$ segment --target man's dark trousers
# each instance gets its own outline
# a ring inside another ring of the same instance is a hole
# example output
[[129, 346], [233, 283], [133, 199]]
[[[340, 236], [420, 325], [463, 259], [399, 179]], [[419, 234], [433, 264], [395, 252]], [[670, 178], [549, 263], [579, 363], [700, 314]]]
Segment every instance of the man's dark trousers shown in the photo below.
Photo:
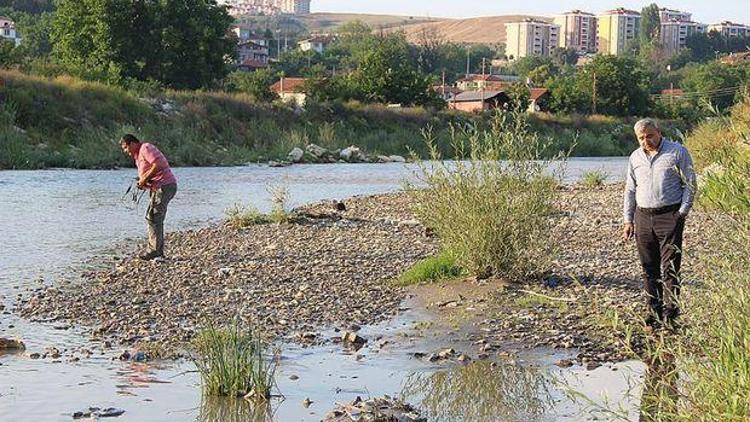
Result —
[[635, 233], [637, 246], [643, 270], [643, 275], [645, 290], [648, 297], [647, 302], [650, 310], [654, 316], [661, 320], [671, 321], [679, 315], [678, 301], [680, 288], [680, 270], [684, 224], [684, 219], [678, 212], [680, 204], [669, 206], [657, 209], [645, 209], [637, 208], [635, 215]]

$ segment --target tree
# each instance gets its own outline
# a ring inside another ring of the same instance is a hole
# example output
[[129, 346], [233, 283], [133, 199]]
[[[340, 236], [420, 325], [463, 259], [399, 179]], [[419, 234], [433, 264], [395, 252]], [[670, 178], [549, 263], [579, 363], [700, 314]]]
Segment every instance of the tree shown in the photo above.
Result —
[[659, 42], [661, 26], [660, 12], [657, 4], [653, 3], [643, 8], [641, 14], [640, 30], [639, 35], [641, 46], [653, 42]]
[[351, 76], [353, 84], [358, 90], [362, 100], [369, 102], [392, 103], [407, 105], [415, 104], [422, 105], [432, 103], [437, 95], [429, 89], [430, 81], [427, 76], [417, 71], [408, 60], [408, 46], [404, 38], [399, 35], [391, 35], [379, 39], [376, 47], [365, 55], [356, 71]]
[[592, 113], [596, 104], [596, 113], [611, 115], [621, 115], [628, 116], [649, 114], [650, 100], [648, 89], [649, 83], [649, 77], [635, 59], [606, 55], [596, 57], [573, 76], [559, 79], [552, 84], [551, 89], [553, 98], [552, 105], [555, 111]]
[[18, 64], [19, 61], [17, 49], [14, 42], [10, 40], [0, 37], [0, 68], [6, 67]]
[[702, 65], [698, 65], [687, 68], [681, 86], [689, 94], [692, 101], [697, 108], [711, 103], [721, 109], [726, 109], [735, 103], [742, 86], [747, 86], [750, 81], [749, 77], [750, 65], [731, 66], [714, 61]]
[[559, 67], [563, 67], [567, 65], [575, 65], [578, 60], [578, 51], [574, 48], [570, 47], [564, 48], [559, 47], [552, 49], [551, 54], [552, 61], [555, 65]]
[[0, 7], [8, 7], [20, 12], [35, 14], [46, 12], [50, 12], [54, 10], [54, 0], [0, 0]]
[[196, 88], [209, 86], [228, 72], [227, 61], [236, 54], [234, 39], [226, 35], [232, 20], [223, 6], [218, 6], [213, 0], [60, 0], [52, 26], [53, 54], [68, 71], [81, 77], [119, 83], [131, 78], [141, 80], [156, 80], [174, 88]]
[[263, 102], [270, 102], [279, 97], [270, 88], [274, 82], [275, 76], [274, 72], [269, 69], [260, 69], [253, 72], [246, 72], [236, 71], [228, 75], [227, 80], [227, 88], [232, 91], [237, 91], [245, 93], [253, 97], [256, 101]]

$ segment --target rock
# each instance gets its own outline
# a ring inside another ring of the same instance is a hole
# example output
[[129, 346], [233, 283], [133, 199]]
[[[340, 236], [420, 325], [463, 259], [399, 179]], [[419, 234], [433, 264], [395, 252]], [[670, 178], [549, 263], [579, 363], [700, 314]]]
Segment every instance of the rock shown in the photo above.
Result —
[[73, 413], [73, 419], [89, 418], [94, 419], [105, 417], [117, 417], [122, 415], [126, 412], [124, 410], [116, 408], [107, 408], [103, 409], [96, 407], [90, 407], [89, 409], [82, 411], [78, 411]]
[[268, 166], [274, 168], [278, 168], [287, 167], [291, 165], [291, 163], [284, 161], [274, 161], [272, 160], [268, 162]]
[[359, 162], [363, 161], [366, 157], [358, 147], [354, 146], [351, 146], [344, 149], [339, 153], [339, 157], [347, 162]]
[[22, 341], [15, 339], [4, 338], [0, 338], [0, 351], [21, 351], [25, 350], [25, 345]]
[[225, 278], [231, 276], [234, 272], [234, 270], [232, 268], [228, 267], [223, 267], [218, 270], [218, 275]]
[[298, 376], [294, 374], [292, 375], [290, 375], [289, 378], [290, 380], [295, 381], [299, 379], [299, 376]]
[[457, 360], [464, 363], [471, 361], [471, 358], [464, 354], [462, 354], [458, 356]]
[[347, 210], [345, 203], [342, 201], [335, 201], [333, 205], [334, 205], [334, 208], [336, 211], [343, 212]]
[[601, 363], [594, 361], [590, 361], [586, 363], [586, 369], [590, 371], [598, 368], [601, 367]]
[[298, 163], [301, 162], [304, 155], [304, 151], [300, 148], [299, 147], [295, 147], [289, 152], [288, 156], [287, 156], [290, 161], [294, 163]]
[[321, 160], [324, 157], [330, 155], [330, 153], [327, 149], [314, 144], [310, 144], [306, 146], [306, 152], [313, 158], [317, 161]]
[[355, 333], [356, 332], [344, 331], [341, 337], [341, 340], [346, 343], [354, 345], [361, 345], [366, 344], [367, 340], [360, 336]]
[[400, 163], [406, 163], [406, 159], [404, 157], [397, 155], [392, 155], [388, 157], [389, 161], [389, 162]]
[[568, 359], [562, 359], [555, 364], [556, 366], [563, 368], [568, 368], [573, 366], [574, 365], [573, 361], [572, 361]]
[[305, 398], [302, 403], [305, 408], [309, 408], [310, 404], [315, 403], [308, 398]]
[[130, 360], [131, 356], [130, 352], [127, 350], [126, 350], [117, 358], [122, 361], [126, 361]]
[[32, 359], [36, 359], [35, 360], [40, 358], [42, 356], [38, 353], [32, 353], [28, 356]]

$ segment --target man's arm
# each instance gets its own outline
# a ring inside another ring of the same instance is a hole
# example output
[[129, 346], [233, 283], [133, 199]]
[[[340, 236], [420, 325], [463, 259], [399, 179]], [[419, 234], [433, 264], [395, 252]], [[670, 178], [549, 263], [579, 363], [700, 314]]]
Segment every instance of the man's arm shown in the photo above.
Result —
[[635, 175], [630, 158], [628, 162], [623, 205], [623, 217], [624, 221], [623, 238], [627, 240], [633, 237], [634, 231], [634, 217], [636, 205], [636, 184]]
[[692, 208], [697, 188], [696, 176], [691, 157], [687, 149], [683, 147], [678, 160], [678, 168], [682, 184], [683, 184], [683, 192], [681, 204], [679, 212], [682, 217], [686, 217]]
[[159, 169], [158, 161], [154, 163], [150, 165], [152, 166], [140, 177], [138, 182], [138, 186], [142, 188], [146, 187], [152, 178], [158, 173]]

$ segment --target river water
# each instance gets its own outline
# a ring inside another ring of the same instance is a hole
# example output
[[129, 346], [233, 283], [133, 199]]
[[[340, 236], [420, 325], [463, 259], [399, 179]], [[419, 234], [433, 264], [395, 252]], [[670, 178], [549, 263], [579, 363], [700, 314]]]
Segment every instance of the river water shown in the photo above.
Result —
[[[62, 330], [51, 324], [26, 322], [9, 312], [19, 295], [75, 276], [92, 258], [120, 253], [113, 248], [127, 240], [142, 241], [145, 231], [145, 199], [139, 209], [128, 209], [120, 199], [135, 174], [133, 169], [107, 171], [79, 170], [0, 171], [0, 301], [7, 307], [0, 320], [0, 337], [19, 337], [25, 341], [29, 352], [43, 352], [46, 347], [75, 349], [86, 346], [86, 339], [75, 328]], [[120, 420], [246, 420], [248, 408], [201, 400], [199, 381], [190, 362], [145, 366], [111, 360], [111, 356], [97, 356], [74, 363], [54, 363], [48, 359], [32, 360], [26, 355], [0, 355], [0, 420], [70, 420], [72, 412], [92, 406], [104, 407], [115, 406], [127, 410]], [[430, 391], [443, 391], [434, 384], [466, 379], [473, 376], [410, 360], [408, 352], [431, 346], [423, 340], [393, 351], [363, 350], [364, 359], [357, 359], [332, 346], [309, 349], [285, 346], [279, 374], [279, 389], [287, 399], [273, 406], [274, 420], [319, 420], [335, 403], [362, 397], [402, 393], [436, 420], [462, 420], [455, 415], [466, 414], [460, 403], [448, 409], [429, 409]], [[292, 206], [325, 199], [343, 199], [351, 196], [398, 191], [413, 176], [414, 166], [398, 164], [325, 165], [298, 165], [281, 169], [258, 166], [223, 168], [176, 168], [180, 191], [168, 210], [167, 231], [197, 228], [221, 220], [226, 209], [235, 204], [251, 204], [265, 212], [271, 204], [268, 186], [283, 186], [288, 189]], [[620, 372], [605, 368], [582, 373], [581, 390], [596, 393], [607, 389], [613, 400], [629, 400], [626, 394], [632, 378], [642, 376], [642, 367], [635, 363], [618, 365]], [[570, 159], [565, 176], [568, 182], [576, 181], [585, 171], [602, 170], [614, 181], [620, 180], [626, 168], [626, 158]], [[535, 413], [524, 413], [523, 417], [539, 420], [577, 419], [583, 407], [566, 400], [561, 392], [553, 388], [549, 405]], [[565, 354], [541, 350], [523, 357], [530, 365], [515, 365], [496, 378], [511, 379], [507, 371], [526, 373], [529, 366], [541, 368], [531, 372], [549, 375], [553, 370], [550, 364]], [[408, 311], [386, 324], [365, 329], [399, 335], [425, 316]], [[505, 409], [491, 408], [483, 410], [499, 420], [515, 420], [523, 416]], [[477, 398], [476, 403], [497, 403], [497, 397]], [[315, 402], [308, 409], [300, 404], [306, 397]], [[558, 374], [567, 378], [577, 374], [573, 370]], [[166, 383], [143, 382], [151, 377]], [[291, 374], [299, 376], [299, 380], [289, 380]]]

